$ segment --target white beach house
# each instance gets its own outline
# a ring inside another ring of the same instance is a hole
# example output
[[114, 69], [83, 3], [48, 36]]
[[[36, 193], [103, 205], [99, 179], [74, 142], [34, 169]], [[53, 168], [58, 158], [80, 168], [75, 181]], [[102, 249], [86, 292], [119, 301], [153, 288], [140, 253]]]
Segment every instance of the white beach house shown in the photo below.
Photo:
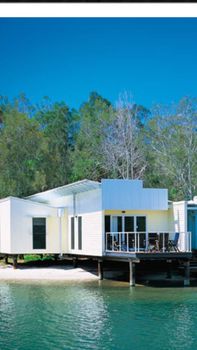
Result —
[[[191, 252], [191, 239], [189, 230], [195, 234], [197, 219], [192, 227], [190, 218], [191, 214], [196, 217], [197, 202], [179, 202], [173, 203], [168, 201], [168, 191], [164, 189], [143, 188], [143, 183], [139, 180], [102, 180], [101, 183], [87, 180], [77, 182], [32, 195], [25, 199], [10, 197], [0, 200], [0, 253], [12, 255], [16, 254], [41, 254], [48, 253], [52, 254], [99, 257], [122, 254], [123, 255], [159, 253], [159, 254], [186, 253]], [[176, 245], [172, 245], [176, 232], [178, 232]], [[193, 244], [197, 245], [196, 239], [192, 238]]]

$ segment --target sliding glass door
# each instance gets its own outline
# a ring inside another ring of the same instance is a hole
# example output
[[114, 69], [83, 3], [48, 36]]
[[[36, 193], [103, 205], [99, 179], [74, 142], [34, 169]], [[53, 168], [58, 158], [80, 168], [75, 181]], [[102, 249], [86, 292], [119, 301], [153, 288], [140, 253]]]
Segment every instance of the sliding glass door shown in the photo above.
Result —
[[111, 223], [110, 227], [111, 227], [110, 231], [115, 233], [119, 232], [123, 233], [128, 232], [146, 232], [146, 217], [144, 216], [133, 216], [124, 215], [120, 216], [111, 216]]
[[141, 249], [145, 249], [147, 247], [148, 243], [147, 244], [146, 229], [146, 216], [136, 216], [136, 232], [138, 232], [136, 240], [137, 240], [136, 245], [137, 248]]
[[112, 216], [111, 219], [111, 231], [115, 233], [118, 232], [122, 232], [123, 230], [123, 217], [121, 216]]
[[144, 216], [136, 216], [136, 232], [146, 232], [146, 217]]
[[135, 230], [135, 219], [134, 221], [135, 217], [133, 216], [124, 216], [124, 232], [134, 232]]
[[105, 221], [106, 243], [106, 247], [112, 247], [117, 246], [117, 250], [126, 251], [131, 250], [135, 248], [136, 249], [146, 248], [146, 216], [122, 215], [112, 215], [110, 216], [105, 216]]

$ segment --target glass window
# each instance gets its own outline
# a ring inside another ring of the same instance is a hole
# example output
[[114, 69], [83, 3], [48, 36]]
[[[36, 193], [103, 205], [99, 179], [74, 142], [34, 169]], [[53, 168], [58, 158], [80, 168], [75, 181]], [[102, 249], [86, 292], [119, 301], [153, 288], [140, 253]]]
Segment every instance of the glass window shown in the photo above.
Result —
[[105, 233], [110, 232], [110, 217], [111, 216], [107, 215], [105, 217]]
[[134, 216], [125, 216], [124, 221], [125, 219], [125, 228], [124, 226], [125, 232], [134, 232]]
[[80, 215], [78, 218], [78, 249], [81, 250], [82, 248], [82, 218]]
[[136, 226], [137, 232], [145, 232], [146, 230], [146, 217], [144, 216], [137, 216], [136, 219]]
[[33, 249], [46, 249], [46, 218], [33, 218]]
[[122, 224], [122, 216], [112, 216], [112, 232], [121, 232], [123, 231]]
[[75, 218], [73, 217], [71, 217], [71, 249], [75, 249]]

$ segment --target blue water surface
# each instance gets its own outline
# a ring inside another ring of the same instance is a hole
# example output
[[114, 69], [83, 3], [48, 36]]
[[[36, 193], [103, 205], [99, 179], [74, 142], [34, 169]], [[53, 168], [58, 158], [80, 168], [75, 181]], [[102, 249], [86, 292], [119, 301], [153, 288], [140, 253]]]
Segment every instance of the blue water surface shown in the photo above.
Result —
[[53, 350], [57, 349], [74, 350], [134, 350], [149, 349], [154, 350], [163, 349], [180, 349], [189, 350], [197, 349], [197, 288], [163, 288], [141, 287], [130, 288], [126, 283], [108, 281], [86, 283], [17, 283], [0, 283], [0, 350]]

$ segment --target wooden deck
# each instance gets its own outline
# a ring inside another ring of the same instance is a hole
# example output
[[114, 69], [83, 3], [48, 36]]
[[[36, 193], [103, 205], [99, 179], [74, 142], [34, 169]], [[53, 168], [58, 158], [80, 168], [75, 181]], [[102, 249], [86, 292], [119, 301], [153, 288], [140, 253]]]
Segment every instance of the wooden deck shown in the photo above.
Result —
[[[172, 251], [170, 252], [105, 252], [105, 254], [102, 258], [102, 261], [106, 260], [110, 261], [129, 262], [129, 282], [130, 286], [135, 286], [135, 267], [136, 263], [140, 263], [140, 261], [155, 261], [155, 263], [161, 261], [165, 261], [168, 266], [168, 274], [171, 275], [171, 266], [173, 261], [182, 262], [184, 271], [184, 275], [183, 286], [190, 286], [190, 261], [192, 258], [192, 252], [180, 252]], [[103, 278], [102, 262], [99, 263], [99, 272], [100, 270], [99, 277]]]
[[128, 252], [130, 253], [124, 252], [106, 252], [104, 256], [103, 257], [104, 260], [117, 260], [126, 261], [131, 260], [135, 261], [146, 260], [179, 260], [177, 259], [185, 260], [189, 260], [193, 257], [191, 252]]

